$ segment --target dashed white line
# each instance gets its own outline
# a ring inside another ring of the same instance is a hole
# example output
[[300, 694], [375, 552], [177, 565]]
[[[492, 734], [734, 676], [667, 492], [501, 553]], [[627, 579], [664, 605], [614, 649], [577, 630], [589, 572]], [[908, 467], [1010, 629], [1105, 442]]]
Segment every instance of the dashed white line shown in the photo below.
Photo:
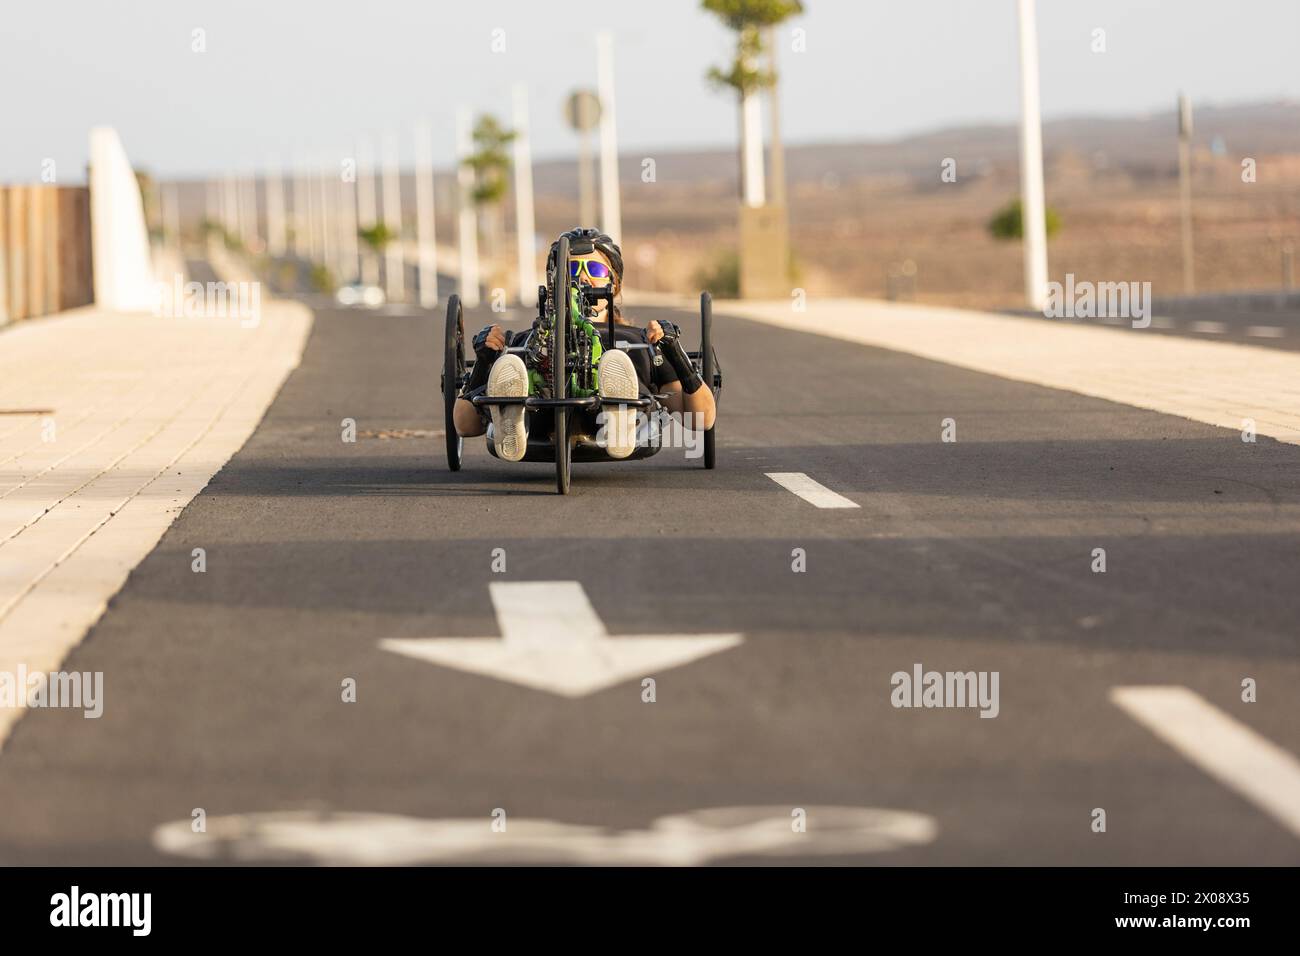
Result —
[[795, 472], [793, 473], [764, 473], [771, 479], [797, 496], [819, 508], [830, 509], [859, 508], [857, 503], [827, 488], [809, 477], [805, 473]]
[[1152, 319], [1152, 326], [1161, 329], [1172, 329], [1177, 327], [1177, 321], [1171, 318], [1162, 316], [1157, 316]]
[[1210, 704], [1188, 688], [1179, 686], [1113, 687], [1110, 697], [1114, 703], [1205, 772], [1263, 809], [1294, 834], [1300, 837], [1300, 759]]
[[1209, 334], [1221, 334], [1225, 332], [1227, 328], [1226, 323], [1215, 321], [1201, 320], [1191, 323], [1191, 329], [1195, 332]]
[[1246, 332], [1247, 336], [1266, 338], [1279, 338], [1284, 337], [1286, 331], [1285, 328], [1276, 326], [1249, 326]]

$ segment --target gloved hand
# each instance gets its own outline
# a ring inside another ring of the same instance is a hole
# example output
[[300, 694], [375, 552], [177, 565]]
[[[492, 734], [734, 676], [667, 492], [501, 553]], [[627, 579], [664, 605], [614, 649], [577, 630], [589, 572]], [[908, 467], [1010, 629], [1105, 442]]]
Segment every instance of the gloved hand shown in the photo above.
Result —
[[490, 362], [496, 359], [506, 346], [504, 330], [498, 325], [491, 325], [485, 327], [477, 333], [472, 341], [472, 346], [477, 358], [481, 360], [485, 358]]
[[656, 321], [654, 324], [658, 326], [662, 334], [661, 339], [676, 339], [680, 337], [681, 333], [680, 327], [673, 323], [665, 320], [666, 321]]
[[491, 367], [506, 346], [505, 331], [498, 325], [490, 325], [479, 331], [472, 340], [472, 345], [475, 355], [475, 360], [470, 375], [462, 394], [467, 395], [486, 384]]

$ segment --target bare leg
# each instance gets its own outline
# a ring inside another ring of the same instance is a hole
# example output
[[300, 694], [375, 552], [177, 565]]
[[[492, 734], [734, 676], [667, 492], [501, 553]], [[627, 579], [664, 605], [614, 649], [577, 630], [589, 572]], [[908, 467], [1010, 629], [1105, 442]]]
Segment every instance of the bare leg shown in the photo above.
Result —
[[706, 386], [701, 387], [691, 394], [685, 394], [679, 382], [670, 382], [661, 388], [665, 396], [663, 403], [670, 412], [677, 414], [690, 413], [692, 426], [703, 431], [713, 427], [716, 416], [716, 404], [711, 389]]
[[453, 410], [453, 421], [457, 434], [463, 438], [475, 437], [484, 434], [486, 428], [478, 411], [473, 404], [463, 398], [457, 398]]

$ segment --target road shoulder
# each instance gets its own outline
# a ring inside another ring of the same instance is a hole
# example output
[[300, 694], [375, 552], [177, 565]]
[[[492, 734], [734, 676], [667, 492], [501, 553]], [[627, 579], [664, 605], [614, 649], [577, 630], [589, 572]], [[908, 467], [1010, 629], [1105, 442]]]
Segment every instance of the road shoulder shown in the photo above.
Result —
[[714, 305], [717, 312], [787, 328], [897, 351], [1004, 378], [1064, 390], [1239, 431], [1253, 427], [1254, 434], [1300, 445], [1300, 353], [1229, 343], [1117, 332], [1111, 329], [945, 308], [864, 300], [809, 300], [804, 310], [797, 312], [790, 301], [753, 302], [725, 301]]

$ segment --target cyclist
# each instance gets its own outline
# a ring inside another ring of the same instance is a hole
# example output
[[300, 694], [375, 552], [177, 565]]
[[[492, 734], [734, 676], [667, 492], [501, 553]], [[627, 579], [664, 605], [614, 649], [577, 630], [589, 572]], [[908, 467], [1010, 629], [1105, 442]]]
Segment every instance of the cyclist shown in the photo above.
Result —
[[[643, 330], [625, 319], [618, 302], [623, 280], [623, 258], [618, 244], [595, 228], [575, 228], [566, 233], [570, 246], [569, 275], [581, 284], [602, 288], [613, 287], [617, 339], [657, 346], [660, 361], [647, 349], [605, 349], [597, 361], [598, 392], [606, 398], [634, 398], [641, 394], [660, 394], [663, 406], [690, 426], [704, 431], [712, 427], [717, 413], [712, 389], [705, 387], [679, 340], [680, 330], [673, 323], [652, 321]], [[498, 457], [514, 462], [523, 458], [527, 449], [528, 415], [522, 405], [490, 406], [486, 412], [468, 401], [482, 392], [494, 397], [519, 397], [536, 393], [542, 382], [538, 369], [529, 369], [523, 357], [505, 349], [525, 344], [536, 328], [512, 333], [495, 324], [482, 328], [472, 341], [476, 359], [472, 374], [454, 408], [453, 421], [460, 437], [483, 435], [491, 423], [491, 437]], [[605, 411], [605, 448], [615, 458], [627, 458], [636, 446], [635, 409], [611, 407]], [[548, 288], [553, 287], [559, 239], [550, 248], [547, 261]], [[600, 301], [591, 320], [599, 328], [605, 319], [606, 302]]]

